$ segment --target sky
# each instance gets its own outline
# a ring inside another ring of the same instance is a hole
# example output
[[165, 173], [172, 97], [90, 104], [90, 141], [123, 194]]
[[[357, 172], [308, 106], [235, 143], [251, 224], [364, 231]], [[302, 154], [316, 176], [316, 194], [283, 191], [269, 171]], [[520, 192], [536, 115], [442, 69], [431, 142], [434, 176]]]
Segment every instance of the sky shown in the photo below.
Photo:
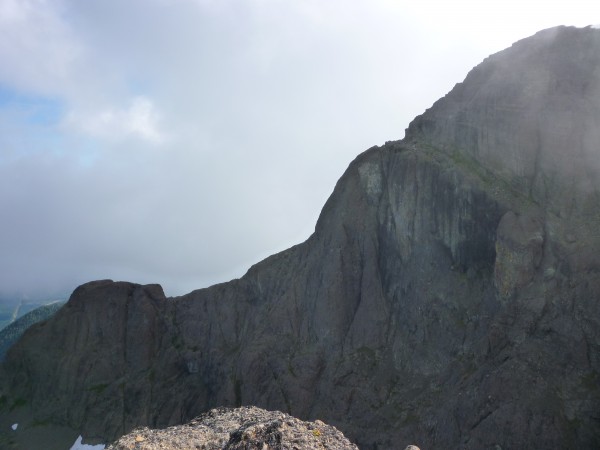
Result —
[[600, 1], [568, 1], [237, 0], [0, 0], [0, 299], [64, 299], [82, 282], [106, 278], [143, 283], [160, 283], [169, 297], [242, 276], [253, 263], [303, 241], [312, 233], [321, 208], [351, 160], [369, 147], [402, 138], [408, 123], [464, 78], [469, 70], [490, 55], [542, 29], [562, 24], [580, 26], [600, 23]]

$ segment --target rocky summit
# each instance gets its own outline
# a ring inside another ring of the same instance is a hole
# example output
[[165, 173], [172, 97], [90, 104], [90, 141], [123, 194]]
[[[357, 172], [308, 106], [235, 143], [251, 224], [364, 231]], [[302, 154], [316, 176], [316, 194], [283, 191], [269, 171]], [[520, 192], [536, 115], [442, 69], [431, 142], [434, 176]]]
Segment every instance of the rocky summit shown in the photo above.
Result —
[[242, 407], [237, 409], [219, 408], [210, 411], [184, 425], [175, 426], [160, 430], [153, 430], [146, 428], [137, 429], [121, 438], [116, 442], [109, 446], [107, 450], [174, 450], [195, 449], [218, 450], [261, 450], [265, 449], [276, 450], [318, 450], [322, 449], [337, 450], [359, 450], [356, 446], [346, 439], [340, 431], [318, 420], [314, 422], [304, 422], [278, 411], [267, 411], [254, 407]]
[[32, 326], [9, 352], [2, 369], [2, 414], [6, 417], [28, 411], [34, 423], [64, 425], [105, 443], [141, 426], [160, 428], [181, 424], [216, 406], [252, 405], [286, 412], [305, 420], [320, 419], [335, 426], [362, 449], [393, 449], [399, 443], [416, 442], [422, 449], [600, 448], [600, 29], [560, 27], [542, 31], [484, 60], [445, 96], [409, 125], [404, 139], [367, 150], [351, 163], [322, 210], [313, 235], [305, 242], [257, 263], [240, 279], [166, 299], [160, 286], [98, 280], [77, 288], [66, 305], [51, 320]]

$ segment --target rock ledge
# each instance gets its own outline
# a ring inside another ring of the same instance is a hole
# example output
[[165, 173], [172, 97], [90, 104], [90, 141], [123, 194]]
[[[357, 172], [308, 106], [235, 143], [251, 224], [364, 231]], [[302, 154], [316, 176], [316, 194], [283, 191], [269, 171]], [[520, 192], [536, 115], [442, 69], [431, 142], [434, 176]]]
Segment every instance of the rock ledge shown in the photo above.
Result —
[[241, 407], [236, 409], [226, 408], [213, 409], [184, 425], [175, 426], [160, 430], [150, 429], [146, 427], [137, 429], [124, 436], [109, 446], [107, 450], [178, 450], [185, 449], [194, 450], [198, 449], [215, 450], [219, 449], [236, 450], [246, 449], [293, 450], [318, 449], [341, 450], [358, 450], [357, 446], [353, 444], [337, 429], [318, 420], [314, 422], [305, 422], [278, 411], [268, 411], [255, 407]]

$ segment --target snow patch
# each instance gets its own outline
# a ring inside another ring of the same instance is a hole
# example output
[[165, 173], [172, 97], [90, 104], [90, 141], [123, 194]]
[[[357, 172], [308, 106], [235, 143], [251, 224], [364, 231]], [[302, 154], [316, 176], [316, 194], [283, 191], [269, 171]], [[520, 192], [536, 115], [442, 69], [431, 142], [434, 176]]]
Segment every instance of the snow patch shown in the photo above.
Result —
[[91, 445], [85, 444], [82, 443], [82, 437], [81, 434], [70, 449], [71, 450], [102, 450], [106, 449], [104, 444]]
[[11, 426], [11, 427], [13, 431], [16, 431], [19, 424], [17, 423], [16, 423]]

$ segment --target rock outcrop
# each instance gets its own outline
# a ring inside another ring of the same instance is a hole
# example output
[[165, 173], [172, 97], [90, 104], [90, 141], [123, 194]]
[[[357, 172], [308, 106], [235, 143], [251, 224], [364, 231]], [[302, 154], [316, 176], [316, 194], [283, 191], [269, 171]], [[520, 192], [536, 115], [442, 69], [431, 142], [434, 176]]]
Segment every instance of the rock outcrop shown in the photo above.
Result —
[[339, 430], [318, 420], [314, 422], [304, 422], [278, 411], [267, 411], [254, 407], [242, 407], [237, 409], [219, 408], [210, 411], [184, 425], [175, 426], [160, 430], [153, 430], [146, 427], [134, 431], [122, 437], [110, 446], [106, 450], [180, 450], [185, 449], [234, 450], [268, 449], [275, 450], [319, 450], [323, 449], [336, 450], [359, 450]]
[[303, 419], [321, 419], [337, 427], [363, 449], [397, 448], [394, 443], [412, 441], [425, 448], [600, 448], [600, 44], [600, 30], [561, 27], [540, 32], [485, 60], [448, 94], [410, 124], [405, 139], [368, 150], [352, 162], [325, 205], [312, 236], [307, 241], [256, 264], [242, 278], [175, 298], [165, 298], [159, 286], [103, 281], [80, 286], [52, 320], [33, 326], [8, 354], [3, 370], [4, 415], [28, 407], [39, 421], [52, 421], [80, 429], [85, 436], [113, 439], [139, 426], [163, 427], [184, 423], [213, 407], [249, 405], [281, 410]]

